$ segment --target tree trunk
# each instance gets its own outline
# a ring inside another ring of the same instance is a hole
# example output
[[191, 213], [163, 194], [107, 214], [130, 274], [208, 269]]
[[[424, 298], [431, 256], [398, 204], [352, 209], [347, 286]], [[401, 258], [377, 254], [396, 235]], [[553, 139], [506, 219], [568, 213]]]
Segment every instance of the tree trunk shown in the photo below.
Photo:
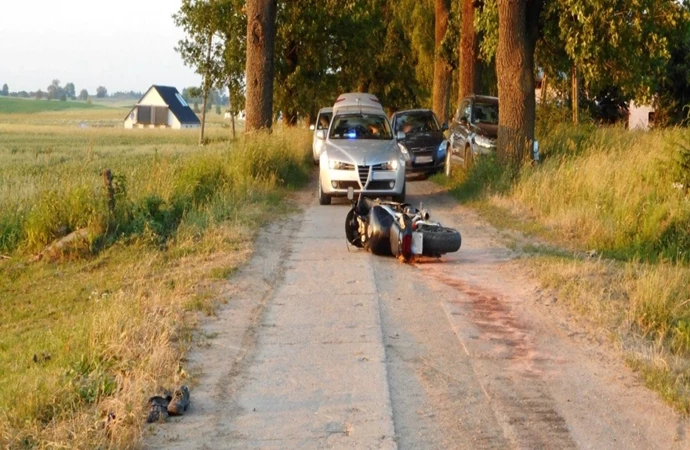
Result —
[[434, 73], [433, 96], [433, 109], [441, 122], [447, 122], [448, 118], [449, 102], [451, 92], [452, 76], [452, 68], [441, 56], [440, 52], [442, 42], [447, 30], [450, 11], [450, 0], [435, 0], [435, 54]]
[[541, 92], [541, 97], [540, 101], [542, 105], [545, 105], [548, 101], [548, 78], [546, 73], [544, 73], [542, 77]]
[[544, 0], [498, 0], [499, 28], [499, 37], [496, 58], [498, 82], [498, 92], [500, 107], [498, 137], [497, 145], [499, 158], [504, 164], [511, 165], [516, 174], [525, 158], [530, 155], [534, 139], [536, 114], [534, 67], [534, 54], [538, 31], [538, 19]]
[[474, 25], [475, 11], [474, 0], [462, 0], [462, 12], [461, 35], [459, 50], [459, 81], [458, 104], [460, 104], [463, 98], [470, 94], [479, 94], [481, 87], [482, 66], [479, 57], [479, 39]]
[[275, 21], [276, 17], [276, 0], [248, 0], [246, 7], [248, 24], [247, 29], [246, 93], [246, 132], [263, 128], [270, 129], [272, 125], [274, 62]]
[[573, 63], [571, 74], [572, 92], [571, 96], [572, 110], [572, 118], [573, 124], [577, 125], [578, 123], [579, 96], [578, 85], [577, 68]]
[[231, 117], [232, 133], [232, 139], [235, 140], [236, 138], [235, 115], [234, 108], [234, 103], [232, 97], [232, 86], [229, 86], [228, 92], [229, 108], [230, 113]]
[[[292, 84], [290, 86], [286, 91], [286, 99], [280, 107], [284, 109], [283, 114], [283, 125], [290, 127], [293, 127], [297, 125], [298, 115], [296, 107], [298, 90]], [[298, 50], [298, 43], [295, 41], [290, 41], [285, 47], [283, 53], [283, 60], [286, 68], [285, 71], [285, 79], [288, 79], [297, 71], [299, 63]]]
[[209, 86], [210, 82], [210, 62], [211, 56], [212, 40], [213, 34], [209, 31], [207, 53], [205, 63], [206, 66], [204, 76], [203, 94], [202, 105], [202, 114], [200, 130], [199, 141], [199, 145], [204, 145], [204, 136], [206, 113], [206, 107], [208, 95]]

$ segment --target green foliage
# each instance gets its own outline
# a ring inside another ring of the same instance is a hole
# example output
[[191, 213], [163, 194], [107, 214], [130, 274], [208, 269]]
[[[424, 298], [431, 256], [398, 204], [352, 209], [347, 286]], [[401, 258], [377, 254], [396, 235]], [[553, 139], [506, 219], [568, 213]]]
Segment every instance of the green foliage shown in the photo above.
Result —
[[[247, 20], [244, 7], [244, 0], [224, 0], [212, 2], [203, 2], [192, 0], [184, 0], [177, 13], [173, 15], [174, 24], [185, 32], [185, 38], [180, 40], [175, 50], [180, 54], [185, 65], [194, 68], [201, 76], [209, 75], [209, 87], [228, 88], [233, 110], [240, 110], [244, 108], [244, 80], [246, 65], [246, 33]], [[207, 53], [209, 49], [209, 35], [211, 39], [211, 58], [207, 61]]]
[[48, 102], [44, 101], [38, 102], [29, 101], [19, 98], [3, 98], [0, 98], [0, 114], [31, 114], [50, 111], [79, 110], [80, 109], [103, 109], [107, 107], [97, 105], [91, 105], [81, 102]]
[[7, 83], [3, 84], [2, 88], [0, 91], [0, 95], [3, 96], [8, 96], [9, 94], [9, 89]]
[[86, 101], [89, 97], [88, 91], [86, 89], [82, 89], [79, 94], [78, 99], [78, 100], [82, 101]]
[[99, 98], [103, 98], [107, 97], [108, 93], [107, 89], [103, 86], [99, 86], [97, 89], [96, 97]]

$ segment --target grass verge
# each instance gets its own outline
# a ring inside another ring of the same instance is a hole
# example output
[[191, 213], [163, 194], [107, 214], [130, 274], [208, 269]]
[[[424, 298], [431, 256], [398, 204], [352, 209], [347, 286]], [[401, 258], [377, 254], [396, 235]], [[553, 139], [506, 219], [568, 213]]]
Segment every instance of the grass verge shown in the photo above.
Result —
[[[447, 185], [452, 195], [476, 209], [486, 219], [500, 229], [516, 230], [532, 238], [529, 243], [517, 241], [510, 243], [525, 256], [522, 261], [533, 269], [544, 286], [555, 291], [569, 308], [622, 344], [631, 367], [638, 371], [647, 384], [684, 414], [690, 413], [690, 214], [688, 174], [683, 172], [690, 135], [686, 129], [659, 130], [647, 133], [633, 132], [617, 128], [572, 127], [558, 125], [540, 128], [545, 132], [540, 138], [544, 158], [542, 164], [524, 167], [518, 180], [509, 180], [494, 159], [484, 157], [470, 172], [461, 172], [449, 180], [436, 177], [437, 182]], [[535, 246], [534, 238], [543, 243]]]
[[[0, 214], [0, 239], [5, 257], [0, 262], [0, 448], [133, 448], [140, 443], [147, 398], [160, 388], [191, 381], [183, 360], [200, 316], [211, 314], [223, 300], [217, 287], [251, 254], [251, 242], [263, 222], [288, 210], [284, 203], [286, 192], [305, 183], [310, 170], [309, 135], [296, 129], [229, 143], [220, 139], [202, 149], [193, 144], [194, 136], [167, 132], [122, 134], [115, 130], [94, 131], [93, 159], [87, 157], [92, 141], [67, 132], [52, 136], [57, 160], [38, 158], [21, 150], [21, 135], [2, 139], [15, 139], [18, 152], [1, 146], [3, 203]], [[82, 226], [89, 230], [88, 245], [76, 252], [67, 252], [32, 263], [30, 257], [52, 240]], [[103, 167], [110, 167], [116, 175], [116, 208], [109, 212], [100, 172]], [[132, 152], [121, 152], [122, 144], [108, 135], [132, 139]], [[24, 126], [28, 143], [43, 127]]]

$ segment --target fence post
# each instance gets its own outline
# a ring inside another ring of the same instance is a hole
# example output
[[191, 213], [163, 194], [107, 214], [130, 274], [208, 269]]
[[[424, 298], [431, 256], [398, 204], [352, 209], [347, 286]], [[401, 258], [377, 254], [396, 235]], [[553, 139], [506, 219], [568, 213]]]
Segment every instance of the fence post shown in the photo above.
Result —
[[104, 184], [107, 192], [108, 202], [108, 208], [111, 213], [113, 213], [115, 208], [115, 204], [114, 189], [112, 183], [112, 177], [113, 179], [112, 173], [110, 169], [104, 169], [103, 174]]

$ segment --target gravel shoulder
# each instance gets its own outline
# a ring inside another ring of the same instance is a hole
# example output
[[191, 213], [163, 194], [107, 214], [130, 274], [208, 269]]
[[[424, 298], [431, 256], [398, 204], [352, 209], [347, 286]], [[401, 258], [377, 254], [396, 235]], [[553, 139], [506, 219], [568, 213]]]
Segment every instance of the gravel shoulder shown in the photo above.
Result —
[[511, 250], [502, 244], [498, 233], [428, 180], [408, 183], [408, 202], [415, 204], [422, 200], [435, 219], [462, 231], [463, 245], [459, 253], [410, 265], [346, 248], [343, 230], [347, 202], [337, 200], [333, 206], [319, 206], [312, 191], [299, 193], [296, 200], [303, 210], [261, 231], [252, 260], [226, 283], [226, 300], [217, 317], [205, 322], [189, 358], [190, 369], [201, 374], [192, 390], [192, 405], [186, 415], [154, 426], [144, 442], [146, 448], [202, 449], [207, 448], [504, 448], [689, 449], [687, 419], [681, 418], [639, 382], [612, 348], [587, 338], [559, 305], [540, 303], [539, 287]]

